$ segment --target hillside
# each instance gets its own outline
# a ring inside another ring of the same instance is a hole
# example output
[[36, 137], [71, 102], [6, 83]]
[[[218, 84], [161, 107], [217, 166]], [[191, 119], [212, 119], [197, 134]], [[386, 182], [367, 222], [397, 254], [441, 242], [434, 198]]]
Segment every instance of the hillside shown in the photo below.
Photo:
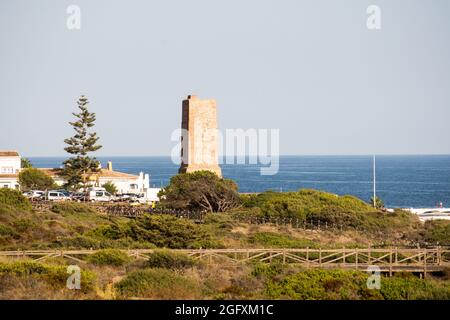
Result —
[[[262, 265], [253, 263], [237, 266], [200, 263], [189, 258], [164, 251], [157, 253], [147, 261], [132, 260], [115, 249], [148, 248], [327, 248], [357, 247], [435, 243], [450, 243], [450, 223], [443, 221], [421, 224], [415, 216], [402, 211], [391, 213], [379, 212], [354, 197], [345, 196], [341, 197], [312, 190], [284, 193], [271, 192], [245, 197], [243, 207], [226, 213], [207, 215], [202, 223], [169, 215], [146, 215], [136, 218], [112, 217], [96, 212], [92, 206], [78, 203], [55, 203], [49, 210], [34, 212], [29, 202], [16, 192], [9, 190], [0, 190], [0, 250], [35, 249], [106, 249], [86, 259], [82, 265], [85, 288], [76, 292], [64, 289], [66, 276], [65, 267], [71, 262], [60, 258], [41, 263], [0, 259], [0, 298], [46, 298], [50, 299], [69, 298], [182, 298], [235, 299], [239, 298], [292, 299], [406, 299], [439, 297], [450, 298], [449, 283], [445, 278], [421, 280], [413, 276], [384, 278], [386, 286], [382, 291], [368, 291], [364, 289], [365, 273], [353, 271], [304, 270], [297, 266], [283, 266], [276, 263]], [[288, 223], [246, 223], [248, 217], [287, 222], [291, 219], [313, 223], [310, 229]], [[405, 288], [413, 288], [414, 295], [405, 294]], [[313, 226], [319, 221], [323, 225], [320, 229]]]

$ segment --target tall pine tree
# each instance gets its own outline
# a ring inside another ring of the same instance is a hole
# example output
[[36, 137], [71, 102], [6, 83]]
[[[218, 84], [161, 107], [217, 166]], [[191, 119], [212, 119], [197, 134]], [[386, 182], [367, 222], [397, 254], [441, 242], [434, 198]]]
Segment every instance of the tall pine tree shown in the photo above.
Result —
[[68, 122], [76, 132], [74, 136], [63, 141], [68, 145], [63, 149], [74, 156], [63, 162], [64, 166], [62, 173], [63, 177], [67, 180], [66, 186], [73, 189], [78, 189], [82, 187], [84, 192], [88, 186], [90, 176], [100, 171], [99, 167], [100, 163], [95, 157], [89, 157], [88, 153], [98, 151], [102, 146], [97, 144], [99, 138], [95, 132], [90, 132], [95, 123], [96, 117], [95, 113], [89, 112], [88, 107], [89, 102], [85, 96], [81, 96], [78, 101], [79, 113], [72, 113], [77, 118], [75, 122]]

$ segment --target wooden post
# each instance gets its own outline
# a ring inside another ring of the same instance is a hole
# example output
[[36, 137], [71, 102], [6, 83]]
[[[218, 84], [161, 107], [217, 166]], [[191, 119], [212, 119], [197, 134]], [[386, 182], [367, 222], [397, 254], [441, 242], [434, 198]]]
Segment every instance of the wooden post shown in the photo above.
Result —
[[282, 254], [283, 252], [283, 264], [287, 263], [286, 262], [286, 251], [284, 248]]
[[345, 257], [345, 247], [343, 247], [342, 252], [342, 262], [344, 265], [346, 260]]
[[441, 248], [439, 245], [437, 248], [436, 260], [437, 258], [437, 265], [440, 266], [441, 264]]
[[424, 268], [424, 278], [428, 277], [427, 276], [427, 252], [425, 248], [424, 255], [424, 260], [423, 258], [424, 265], [423, 270]]
[[389, 276], [392, 277], [392, 261], [393, 263], [392, 258], [393, 253], [392, 249], [389, 249]]
[[320, 247], [319, 249], [319, 266], [323, 265], [322, 264], [322, 251]]
[[355, 251], [355, 269], [358, 270], [358, 248], [356, 248]]
[[309, 267], [309, 247], [307, 247], [306, 250], [306, 255], [307, 267]]

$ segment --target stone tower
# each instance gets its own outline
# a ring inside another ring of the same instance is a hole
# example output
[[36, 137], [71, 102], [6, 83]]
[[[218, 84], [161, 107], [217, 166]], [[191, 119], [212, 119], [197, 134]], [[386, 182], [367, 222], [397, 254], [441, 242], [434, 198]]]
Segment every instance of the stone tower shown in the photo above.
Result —
[[221, 169], [218, 164], [217, 139], [217, 119], [216, 104], [215, 100], [199, 100], [196, 96], [190, 95], [182, 102], [182, 117], [181, 158], [181, 165], [178, 173], [187, 173], [202, 170], [212, 171], [221, 177]]

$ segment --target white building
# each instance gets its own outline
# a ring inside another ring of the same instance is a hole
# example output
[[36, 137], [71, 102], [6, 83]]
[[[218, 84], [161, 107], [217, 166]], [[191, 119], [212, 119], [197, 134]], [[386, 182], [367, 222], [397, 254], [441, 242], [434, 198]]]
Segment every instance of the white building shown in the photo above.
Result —
[[[93, 174], [90, 178], [92, 186], [99, 187], [110, 181], [112, 183], [116, 186], [119, 194], [128, 193], [139, 194], [144, 193], [149, 200], [154, 201], [158, 201], [157, 197], [155, 198], [154, 194], [161, 190], [156, 188], [150, 188], [150, 180], [149, 175], [142, 172], [138, 175], [129, 174], [113, 170], [112, 166], [112, 162], [108, 162], [107, 169], [101, 168], [99, 173]], [[54, 179], [55, 183], [61, 186], [65, 183], [64, 178], [60, 175], [61, 169], [53, 168], [40, 168], [46, 173]]]
[[21, 158], [17, 151], [4, 151], [0, 150], [0, 188], [6, 188], [19, 189], [18, 177], [21, 167]]
[[[113, 170], [111, 162], [108, 162], [107, 169], [101, 169], [99, 173], [92, 175], [90, 178], [92, 185], [99, 187], [108, 182], [112, 182], [116, 187], [119, 193], [129, 193], [140, 194], [144, 193], [147, 199], [151, 201], [158, 201], [157, 193], [159, 192], [160, 188], [150, 188], [150, 180], [149, 175], [142, 172], [138, 175], [134, 175], [116, 171]], [[19, 180], [19, 173], [21, 169], [21, 157], [17, 151], [0, 151], [0, 188], [5, 188], [20, 189]], [[60, 175], [61, 169], [53, 168], [38, 168], [46, 173], [53, 178], [56, 184], [62, 186], [65, 182], [64, 178]]]

